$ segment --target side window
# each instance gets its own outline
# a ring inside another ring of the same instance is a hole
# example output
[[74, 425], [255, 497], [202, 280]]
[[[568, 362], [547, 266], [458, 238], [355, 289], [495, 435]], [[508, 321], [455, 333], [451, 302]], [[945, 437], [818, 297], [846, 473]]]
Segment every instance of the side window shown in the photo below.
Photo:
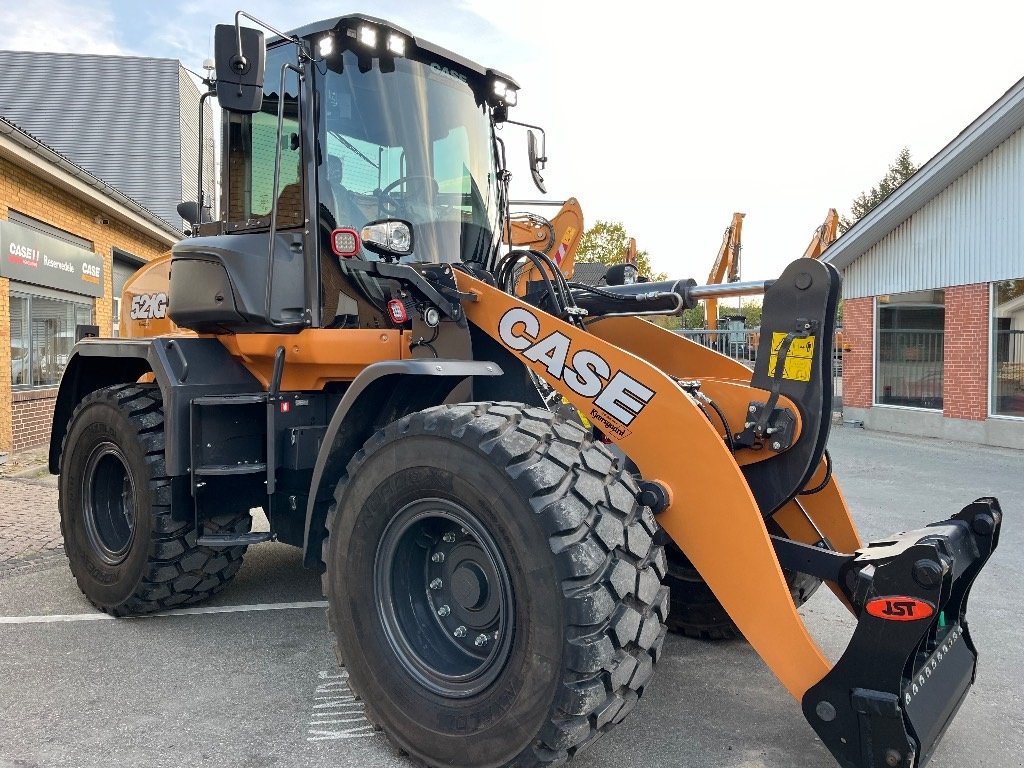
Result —
[[[285, 72], [283, 90], [281, 73], [282, 65], [294, 61], [294, 46], [286, 44], [268, 51], [262, 110], [252, 115], [230, 115], [230, 134], [228, 204], [228, 217], [231, 222], [268, 226], [275, 200], [278, 206], [278, 227], [285, 228], [303, 225], [302, 158], [298, 75], [290, 70]], [[276, 155], [280, 145], [280, 179], [276, 190], [273, 183]], [[284, 116], [280, 138], [278, 134], [278, 110], [282, 97], [284, 101]]]

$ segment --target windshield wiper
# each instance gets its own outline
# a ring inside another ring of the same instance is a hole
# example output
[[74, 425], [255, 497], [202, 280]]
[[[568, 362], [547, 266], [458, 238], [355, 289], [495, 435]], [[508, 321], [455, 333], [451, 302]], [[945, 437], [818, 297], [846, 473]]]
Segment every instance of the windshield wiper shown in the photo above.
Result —
[[359, 156], [372, 166], [379, 171], [380, 170], [380, 166], [369, 158], [340, 134], [335, 132], [330, 132], [330, 135], [337, 139], [353, 152]]

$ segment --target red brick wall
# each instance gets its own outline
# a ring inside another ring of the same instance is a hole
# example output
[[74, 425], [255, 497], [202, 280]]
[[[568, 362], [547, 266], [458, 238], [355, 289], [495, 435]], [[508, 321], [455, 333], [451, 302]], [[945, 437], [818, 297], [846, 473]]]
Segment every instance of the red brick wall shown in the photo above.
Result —
[[56, 388], [38, 390], [16, 391], [12, 393], [13, 451], [39, 447], [48, 443], [57, 393]]
[[872, 379], [874, 328], [874, 297], [843, 300], [843, 310], [842, 343], [845, 349], [843, 353], [843, 405], [864, 408], [869, 407], [873, 404]]
[[945, 288], [944, 380], [943, 391], [944, 416], [957, 419], [984, 420], [987, 416], [988, 376], [989, 308], [990, 289], [987, 283]]

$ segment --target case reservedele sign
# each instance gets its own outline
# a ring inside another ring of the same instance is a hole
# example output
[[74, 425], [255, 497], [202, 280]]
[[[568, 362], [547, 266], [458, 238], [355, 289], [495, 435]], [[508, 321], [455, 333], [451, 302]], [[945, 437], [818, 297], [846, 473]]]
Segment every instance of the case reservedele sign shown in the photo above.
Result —
[[93, 297], [102, 297], [104, 284], [103, 260], [100, 255], [9, 221], [0, 221], [0, 276], [19, 281]]

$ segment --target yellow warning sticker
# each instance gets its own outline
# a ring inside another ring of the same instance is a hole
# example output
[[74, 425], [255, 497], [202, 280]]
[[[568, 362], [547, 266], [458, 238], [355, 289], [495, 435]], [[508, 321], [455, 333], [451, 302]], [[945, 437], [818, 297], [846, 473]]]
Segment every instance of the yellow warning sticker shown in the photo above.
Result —
[[576, 233], [575, 227], [569, 226], [566, 231], [562, 239], [561, 244], [568, 246], [571, 242]]
[[[782, 378], [790, 380], [809, 382], [811, 377], [815, 337], [811, 335], [805, 338], [793, 338], [785, 358]], [[774, 332], [772, 337], [771, 352], [769, 363], [769, 376], [774, 377], [779, 350], [787, 336], [786, 332]]]

